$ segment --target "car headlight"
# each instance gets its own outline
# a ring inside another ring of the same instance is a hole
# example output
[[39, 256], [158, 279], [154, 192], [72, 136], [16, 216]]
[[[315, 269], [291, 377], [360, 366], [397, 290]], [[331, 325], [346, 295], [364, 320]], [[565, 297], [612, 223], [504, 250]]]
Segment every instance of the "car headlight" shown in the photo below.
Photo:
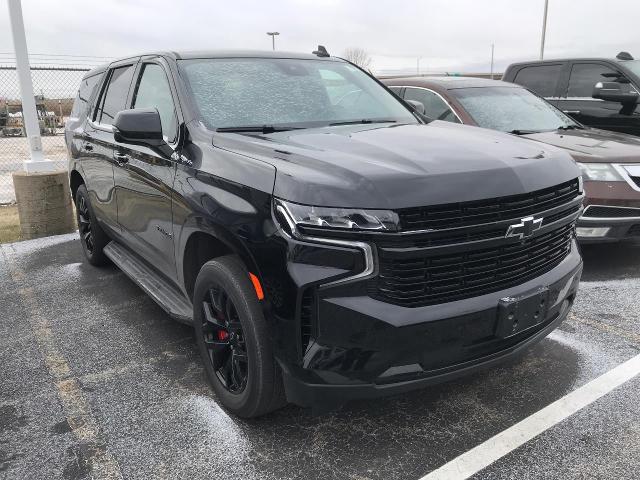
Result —
[[285, 216], [284, 220], [293, 231], [298, 227], [309, 227], [318, 229], [368, 231], [398, 231], [399, 217], [395, 212], [387, 210], [329, 207], [308, 206], [276, 199], [276, 210]]
[[591, 181], [619, 181], [623, 180], [622, 178], [611, 164], [605, 163], [577, 163], [581, 170], [584, 179]]

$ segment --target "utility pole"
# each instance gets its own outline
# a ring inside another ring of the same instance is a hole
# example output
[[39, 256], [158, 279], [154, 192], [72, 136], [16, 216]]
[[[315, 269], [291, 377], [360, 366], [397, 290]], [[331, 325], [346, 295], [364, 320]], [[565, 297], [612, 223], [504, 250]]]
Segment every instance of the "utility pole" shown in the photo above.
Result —
[[490, 73], [490, 77], [493, 81], [494, 77], [494, 43], [492, 43], [491, 46], [491, 54]]
[[8, 0], [8, 7], [16, 61], [16, 67], [19, 83], [22, 105], [23, 120], [30, 151], [30, 158], [24, 160], [24, 168], [27, 173], [53, 170], [53, 163], [45, 159], [42, 149], [42, 144], [31, 75], [21, 4], [21, 0]]
[[546, 33], [547, 18], [548, 8], [548, 0], [545, 0], [544, 7], [543, 19], [542, 30], [541, 38], [540, 55], [540, 60], [543, 60], [544, 56], [545, 39]]
[[272, 50], [276, 51], [275, 50], [275, 37], [279, 35], [281, 33], [277, 32], [267, 32], [267, 35], [271, 36], [272, 40]]

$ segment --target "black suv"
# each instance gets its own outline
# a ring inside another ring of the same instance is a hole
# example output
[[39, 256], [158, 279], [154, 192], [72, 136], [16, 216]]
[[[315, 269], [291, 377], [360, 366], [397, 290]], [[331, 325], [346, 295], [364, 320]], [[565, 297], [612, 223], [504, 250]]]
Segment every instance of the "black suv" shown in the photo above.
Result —
[[75, 200], [82, 247], [90, 263], [100, 265], [112, 260], [174, 318], [193, 324], [206, 371], [221, 404], [239, 416], [258, 416], [289, 402], [318, 409], [332, 408], [348, 399], [385, 395], [439, 382], [512, 356], [547, 335], [568, 315], [583, 267], [574, 236], [574, 222], [580, 213], [583, 196], [579, 170], [567, 153], [497, 132], [438, 121], [430, 123], [364, 71], [319, 49], [316, 55], [251, 52], [160, 53], [126, 58], [87, 73], [65, 131], [70, 157], [70, 187]]
[[502, 80], [523, 85], [543, 97], [555, 106], [581, 123], [596, 128], [615, 131], [640, 136], [640, 109], [638, 105], [640, 88], [640, 60], [635, 60], [626, 52], [621, 52], [615, 59], [589, 58], [537, 61], [512, 64], [505, 71]]

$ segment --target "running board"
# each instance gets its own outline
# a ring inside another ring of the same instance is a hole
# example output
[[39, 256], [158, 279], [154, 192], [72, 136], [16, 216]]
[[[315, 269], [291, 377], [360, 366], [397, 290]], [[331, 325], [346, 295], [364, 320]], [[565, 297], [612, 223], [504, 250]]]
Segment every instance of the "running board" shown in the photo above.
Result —
[[136, 255], [117, 242], [111, 241], [104, 249], [104, 254], [172, 317], [182, 322], [192, 324], [193, 309], [190, 301], [177, 289]]

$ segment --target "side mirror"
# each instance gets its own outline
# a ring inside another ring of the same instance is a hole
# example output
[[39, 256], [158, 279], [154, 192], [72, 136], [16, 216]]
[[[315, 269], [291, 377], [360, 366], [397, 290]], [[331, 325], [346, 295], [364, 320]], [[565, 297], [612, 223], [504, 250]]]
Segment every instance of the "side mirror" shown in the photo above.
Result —
[[592, 97], [595, 98], [625, 104], [638, 104], [639, 94], [630, 90], [624, 91], [620, 82], [598, 82], [594, 87]]
[[117, 113], [114, 119], [113, 125], [114, 129], [114, 138], [117, 142], [121, 143], [147, 146], [156, 149], [167, 144], [163, 138], [161, 120], [159, 113], [155, 108], [145, 108], [143, 109], [134, 109], [124, 110]]
[[415, 112], [419, 113], [421, 115], [425, 115], [425, 107], [423, 103], [418, 101], [412, 100], [405, 100], [405, 102], [409, 104]]

